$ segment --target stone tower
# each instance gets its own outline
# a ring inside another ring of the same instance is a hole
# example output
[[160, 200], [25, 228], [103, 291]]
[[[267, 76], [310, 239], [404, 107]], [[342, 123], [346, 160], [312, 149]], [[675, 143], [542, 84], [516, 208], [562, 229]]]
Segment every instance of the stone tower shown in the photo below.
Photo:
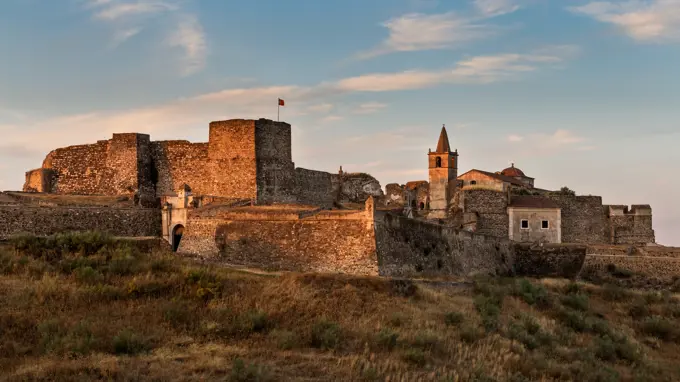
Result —
[[430, 212], [428, 217], [433, 218], [444, 218], [448, 209], [450, 201], [455, 192], [457, 178], [458, 158], [457, 150], [453, 152], [451, 151], [448, 136], [445, 127], [443, 125], [440, 135], [436, 150], [432, 153], [431, 149], [428, 154], [429, 170], [429, 182]]

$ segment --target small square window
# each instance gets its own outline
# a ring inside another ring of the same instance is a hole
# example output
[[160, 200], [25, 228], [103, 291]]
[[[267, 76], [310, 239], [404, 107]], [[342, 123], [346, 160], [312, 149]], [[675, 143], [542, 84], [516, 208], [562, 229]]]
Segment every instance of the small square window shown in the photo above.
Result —
[[547, 220], [542, 220], [542, 229], [549, 229], [549, 221]]
[[529, 224], [528, 220], [521, 220], [521, 229], [527, 229], [529, 228]]

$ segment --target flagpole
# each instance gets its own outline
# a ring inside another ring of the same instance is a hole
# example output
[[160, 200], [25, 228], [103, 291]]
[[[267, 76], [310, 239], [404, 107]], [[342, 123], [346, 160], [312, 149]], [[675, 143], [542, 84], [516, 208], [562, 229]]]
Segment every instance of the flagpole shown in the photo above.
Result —
[[277, 104], [277, 122], [281, 121], [280, 120], [280, 101], [278, 101]]

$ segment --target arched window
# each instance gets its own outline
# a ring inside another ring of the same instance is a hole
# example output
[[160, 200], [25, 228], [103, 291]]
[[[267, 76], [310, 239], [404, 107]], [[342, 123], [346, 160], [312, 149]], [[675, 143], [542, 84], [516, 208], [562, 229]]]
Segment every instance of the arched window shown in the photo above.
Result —
[[436, 160], [436, 167], [439, 168], [442, 166], [442, 162], [441, 157], [437, 157]]
[[425, 208], [425, 203], [421, 202], [420, 204], [420, 208], [421, 210]]
[[477, 184], [476, 180], [472, 180], [471, 182], [470, 180], [470, 185], [476, 185]]

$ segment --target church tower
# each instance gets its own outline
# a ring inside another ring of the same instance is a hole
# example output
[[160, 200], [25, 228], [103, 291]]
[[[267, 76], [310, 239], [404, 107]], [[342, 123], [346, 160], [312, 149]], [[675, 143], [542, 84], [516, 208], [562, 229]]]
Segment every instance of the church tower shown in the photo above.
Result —
[[429, 217], [436, 218], [444, 218], [449, 207], [450, 200], [454, 195], [457, 182], [458, 156], [457, 150], [451, 153], [449, 141], [445, 126], [443, 126], [440, 135], [436, 150], [432, 153], [431, 149], [428, 154], [429, 169], [430, 205], [430, 212]]

